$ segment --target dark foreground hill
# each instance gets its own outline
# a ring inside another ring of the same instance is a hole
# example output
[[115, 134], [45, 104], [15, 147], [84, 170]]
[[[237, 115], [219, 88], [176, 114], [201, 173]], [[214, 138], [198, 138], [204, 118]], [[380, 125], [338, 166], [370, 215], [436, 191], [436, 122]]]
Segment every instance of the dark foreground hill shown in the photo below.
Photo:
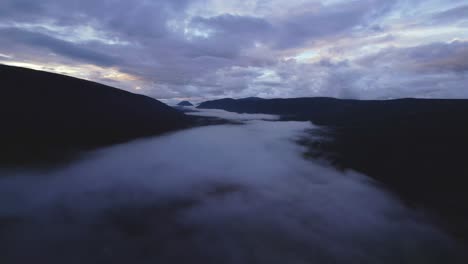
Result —
[[133, 139], [139, 137], [158, 134], [185, 127], [189, 124], [190, 120], [182, 113], [150, 97], [135, 94], [100, 84], [57, 74], [10, 66], [0, 65], [0, 118], [1, 122], [0, 137], [1, 152], [0, 157], [0, 164], [14, 164], [32, 161], [40, 161], [76, 151]]
[[284, 119], [297, 120], [309, 120], [316, 124], [330, 128], [324, 134], [334, 140], [318, 142], [302, 142], [310, 145], [310, 155], [327, 159], [340, 168], [350, 168], [364, 173], [380, 181], [410, 203], [425, 207], [439, 216], [459, 235], [468, 237], [468, 153], [468, 100], [439, 100], [407, 99], [376, 101], [342, 100], [329, 98], [296, 98], [253, 101], [226, 99], [204, 102], [198, 108], [214, 108], [243, 113], [261, 113], [282, 115]]

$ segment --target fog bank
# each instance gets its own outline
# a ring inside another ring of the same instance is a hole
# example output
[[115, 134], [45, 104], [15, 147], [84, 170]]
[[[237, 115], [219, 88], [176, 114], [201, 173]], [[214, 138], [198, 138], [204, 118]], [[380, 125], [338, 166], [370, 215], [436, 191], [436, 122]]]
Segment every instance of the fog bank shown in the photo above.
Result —
[[428, 223], [423, 216], [405, 207], [365, 176], [352, 172], [343, 173], [303, 158], [303, 148], [293, 142], [307, 130], [315, 128], [308, 122], [279, 122], [275, 116], [235, 114], [217, 110], [210, 110], [192, 114], [214, 116], [243, 121], [244, 125], [223, 125], [200, 127], [163, 136], [135, 141], [89, 153], [86, 158], [65, 168], [48, 171], [0, 171], [0, 263], [25, 263], [29, 261], [55, 263], [315, 263], [456, 263], [458, 256], [456, 244], [447, 235]]

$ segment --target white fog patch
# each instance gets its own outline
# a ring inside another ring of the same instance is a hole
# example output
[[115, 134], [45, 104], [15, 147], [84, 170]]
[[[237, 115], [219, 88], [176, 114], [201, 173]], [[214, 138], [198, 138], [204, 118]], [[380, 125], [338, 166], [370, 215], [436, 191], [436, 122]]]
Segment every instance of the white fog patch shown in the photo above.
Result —
[[8, 252], [1, 257], [21, 263], [32, 262], [62, 263], [70, 259], [77, 259], [84, 263], [360, 263], [455, 263], [455, 248], [452, 240], [382, 190], [374, 186], [368, 177], [352, 172], [342, 173], [302, 158], [304, 149], [293, 142], [307, 130], [315, 128], [308, 122], [286, 122], [257, 120], [251, 115], [241, 115], [209, 110], [197, 114], [211, 114], [245, 121], [245, 125], [224, 125], [200, 127], [150, 139], [140, 140], [97, 151], [68, 167], [52, 171], [0, 172], [0, 246]]
[[247, 114], [245, 113], [241, 114], [233, 112], [229, 112], [224, 110], [214, 109], [198, 109], [194, 107], [187, 107], [188, 109], [192, 109], [196, 111], [194, 112], [189, 112], [186, 114], [192, 115], [210, 117], [216, 117], [231, 120], [247, 121], [248, 120], [278, 120], [279, 116], [275, 115], [263, 114]]

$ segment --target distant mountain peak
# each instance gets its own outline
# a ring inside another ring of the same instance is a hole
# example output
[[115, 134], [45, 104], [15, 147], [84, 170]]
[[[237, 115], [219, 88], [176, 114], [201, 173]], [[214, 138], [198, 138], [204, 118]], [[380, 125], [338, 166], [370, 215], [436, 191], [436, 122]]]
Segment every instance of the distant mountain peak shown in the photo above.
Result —
[[176, 105], [181, 106], [193, 106], [193, 104], [191, 102], [187, 101], [182, 101]]

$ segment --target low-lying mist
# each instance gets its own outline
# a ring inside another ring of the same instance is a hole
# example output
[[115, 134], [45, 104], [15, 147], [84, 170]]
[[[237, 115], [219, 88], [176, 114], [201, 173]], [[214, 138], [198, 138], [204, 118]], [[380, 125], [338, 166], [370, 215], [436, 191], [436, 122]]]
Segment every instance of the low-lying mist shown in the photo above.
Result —
[[243, 125], [223, 125], [199, 127], [159, 137], [139, 140], [89, 153], [86, 158], [64, 168], [47, 171], [0, 171], [0, 263], [267, 263], [456, 263], [460, 256], [456, 242], [429, 223], [422, 215], [407, 208], [365, 176], [352, 172], [343, 173], [303, 158], [304, 149], [294, 141], [314, 126], [307, 122], [280, 122], [273, 116], [241, 115], [218, 111], [204, 111], [198, 115], [215, 115], [243, 121]]

